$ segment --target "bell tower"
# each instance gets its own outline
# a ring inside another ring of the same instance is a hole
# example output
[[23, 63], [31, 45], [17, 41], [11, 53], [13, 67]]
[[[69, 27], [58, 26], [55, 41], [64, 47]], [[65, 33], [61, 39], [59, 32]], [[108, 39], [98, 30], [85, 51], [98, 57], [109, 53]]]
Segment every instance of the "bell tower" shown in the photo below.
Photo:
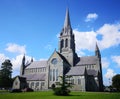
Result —
[[59, 52], [67, 59], [71, 66], [74, 66], [75, 62], [76, 61], [74, 61], [77, 55], [75, 52], [75, 43], [74, 36], [71, 25], [70, 20], [69, 14], [69, 10], [67, 8], [66, 12], [65, 21], [64, 22], [64, 26], [60, 34], [59, 41]]

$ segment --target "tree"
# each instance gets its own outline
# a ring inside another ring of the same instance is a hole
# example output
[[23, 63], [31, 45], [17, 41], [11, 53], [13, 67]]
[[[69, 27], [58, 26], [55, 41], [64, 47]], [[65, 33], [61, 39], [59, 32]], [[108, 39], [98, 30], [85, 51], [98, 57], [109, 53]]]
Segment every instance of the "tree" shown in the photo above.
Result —
[[0, 87], [4, 88], [8, 88], [12, 86], [12, 64], [10, 60], [8, 59], [6, 59], [2, 64], [0, 72]]
[[115, 75], [112, 79], [112, 86], [118, 90], [116, 91], [120, 91], [120, 74]]
[[71, 83], [70, 85], [69, 80], [71, 76], [60, 76], [61, 80], [61, 82], [57, 82], [56, 85], [60, 86], [55, 88], [55, 86], [52, 86], [55, 96], [56, 95], [64, 96], [68, 96], [70, 92], [69, 88], [71, 87]]

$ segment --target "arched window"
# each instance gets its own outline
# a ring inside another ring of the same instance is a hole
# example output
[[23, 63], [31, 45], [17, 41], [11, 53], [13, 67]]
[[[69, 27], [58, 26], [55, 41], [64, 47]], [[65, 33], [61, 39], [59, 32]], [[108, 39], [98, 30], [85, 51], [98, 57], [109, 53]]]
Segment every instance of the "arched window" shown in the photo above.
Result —
[[65, 42], [65, 47], [68, 47], [68, 39], [66, 39]]
[[62, 38], [61, 43], [61, 48], [65, 47], [64, 46], [64, 40]]

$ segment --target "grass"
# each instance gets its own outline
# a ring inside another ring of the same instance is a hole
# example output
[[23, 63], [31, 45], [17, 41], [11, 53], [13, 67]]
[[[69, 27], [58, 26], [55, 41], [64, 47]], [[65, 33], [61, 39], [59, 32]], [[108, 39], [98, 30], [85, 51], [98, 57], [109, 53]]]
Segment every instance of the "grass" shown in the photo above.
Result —
[[120, 93], [100, 93], [94, 92], [96, 93], [92, 92], [72, 92], [71, 91], [70, 96], [57, 96], [53, 95], [53, 92], [51, 91], [46, 91], [48, 92], [42, 91], [44, 92], [27, 92], [23, 93], [25, 92], [19, 93], [0, 93], [0, 99], [118, 99], [120, 97]]

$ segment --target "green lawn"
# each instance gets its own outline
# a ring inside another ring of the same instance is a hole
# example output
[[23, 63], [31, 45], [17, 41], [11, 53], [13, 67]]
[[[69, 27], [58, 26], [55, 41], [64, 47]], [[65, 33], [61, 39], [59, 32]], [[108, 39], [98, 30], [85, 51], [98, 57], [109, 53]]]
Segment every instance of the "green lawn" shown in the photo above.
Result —
[[97, 93], [89, 92], [71, 92], [70, 96], [57, 96], [53, 95], [53, 92], [51, 91], [46, 92], [42, 91], [44, 92], [27, 92], [23, 93], [25, 92], [19, 93], [3, 93], [5, 92], [1, 93], [0, 94], [0, 99], [119, 99], [120, 97], [120, 93], [99, 93], [95, 92]]

